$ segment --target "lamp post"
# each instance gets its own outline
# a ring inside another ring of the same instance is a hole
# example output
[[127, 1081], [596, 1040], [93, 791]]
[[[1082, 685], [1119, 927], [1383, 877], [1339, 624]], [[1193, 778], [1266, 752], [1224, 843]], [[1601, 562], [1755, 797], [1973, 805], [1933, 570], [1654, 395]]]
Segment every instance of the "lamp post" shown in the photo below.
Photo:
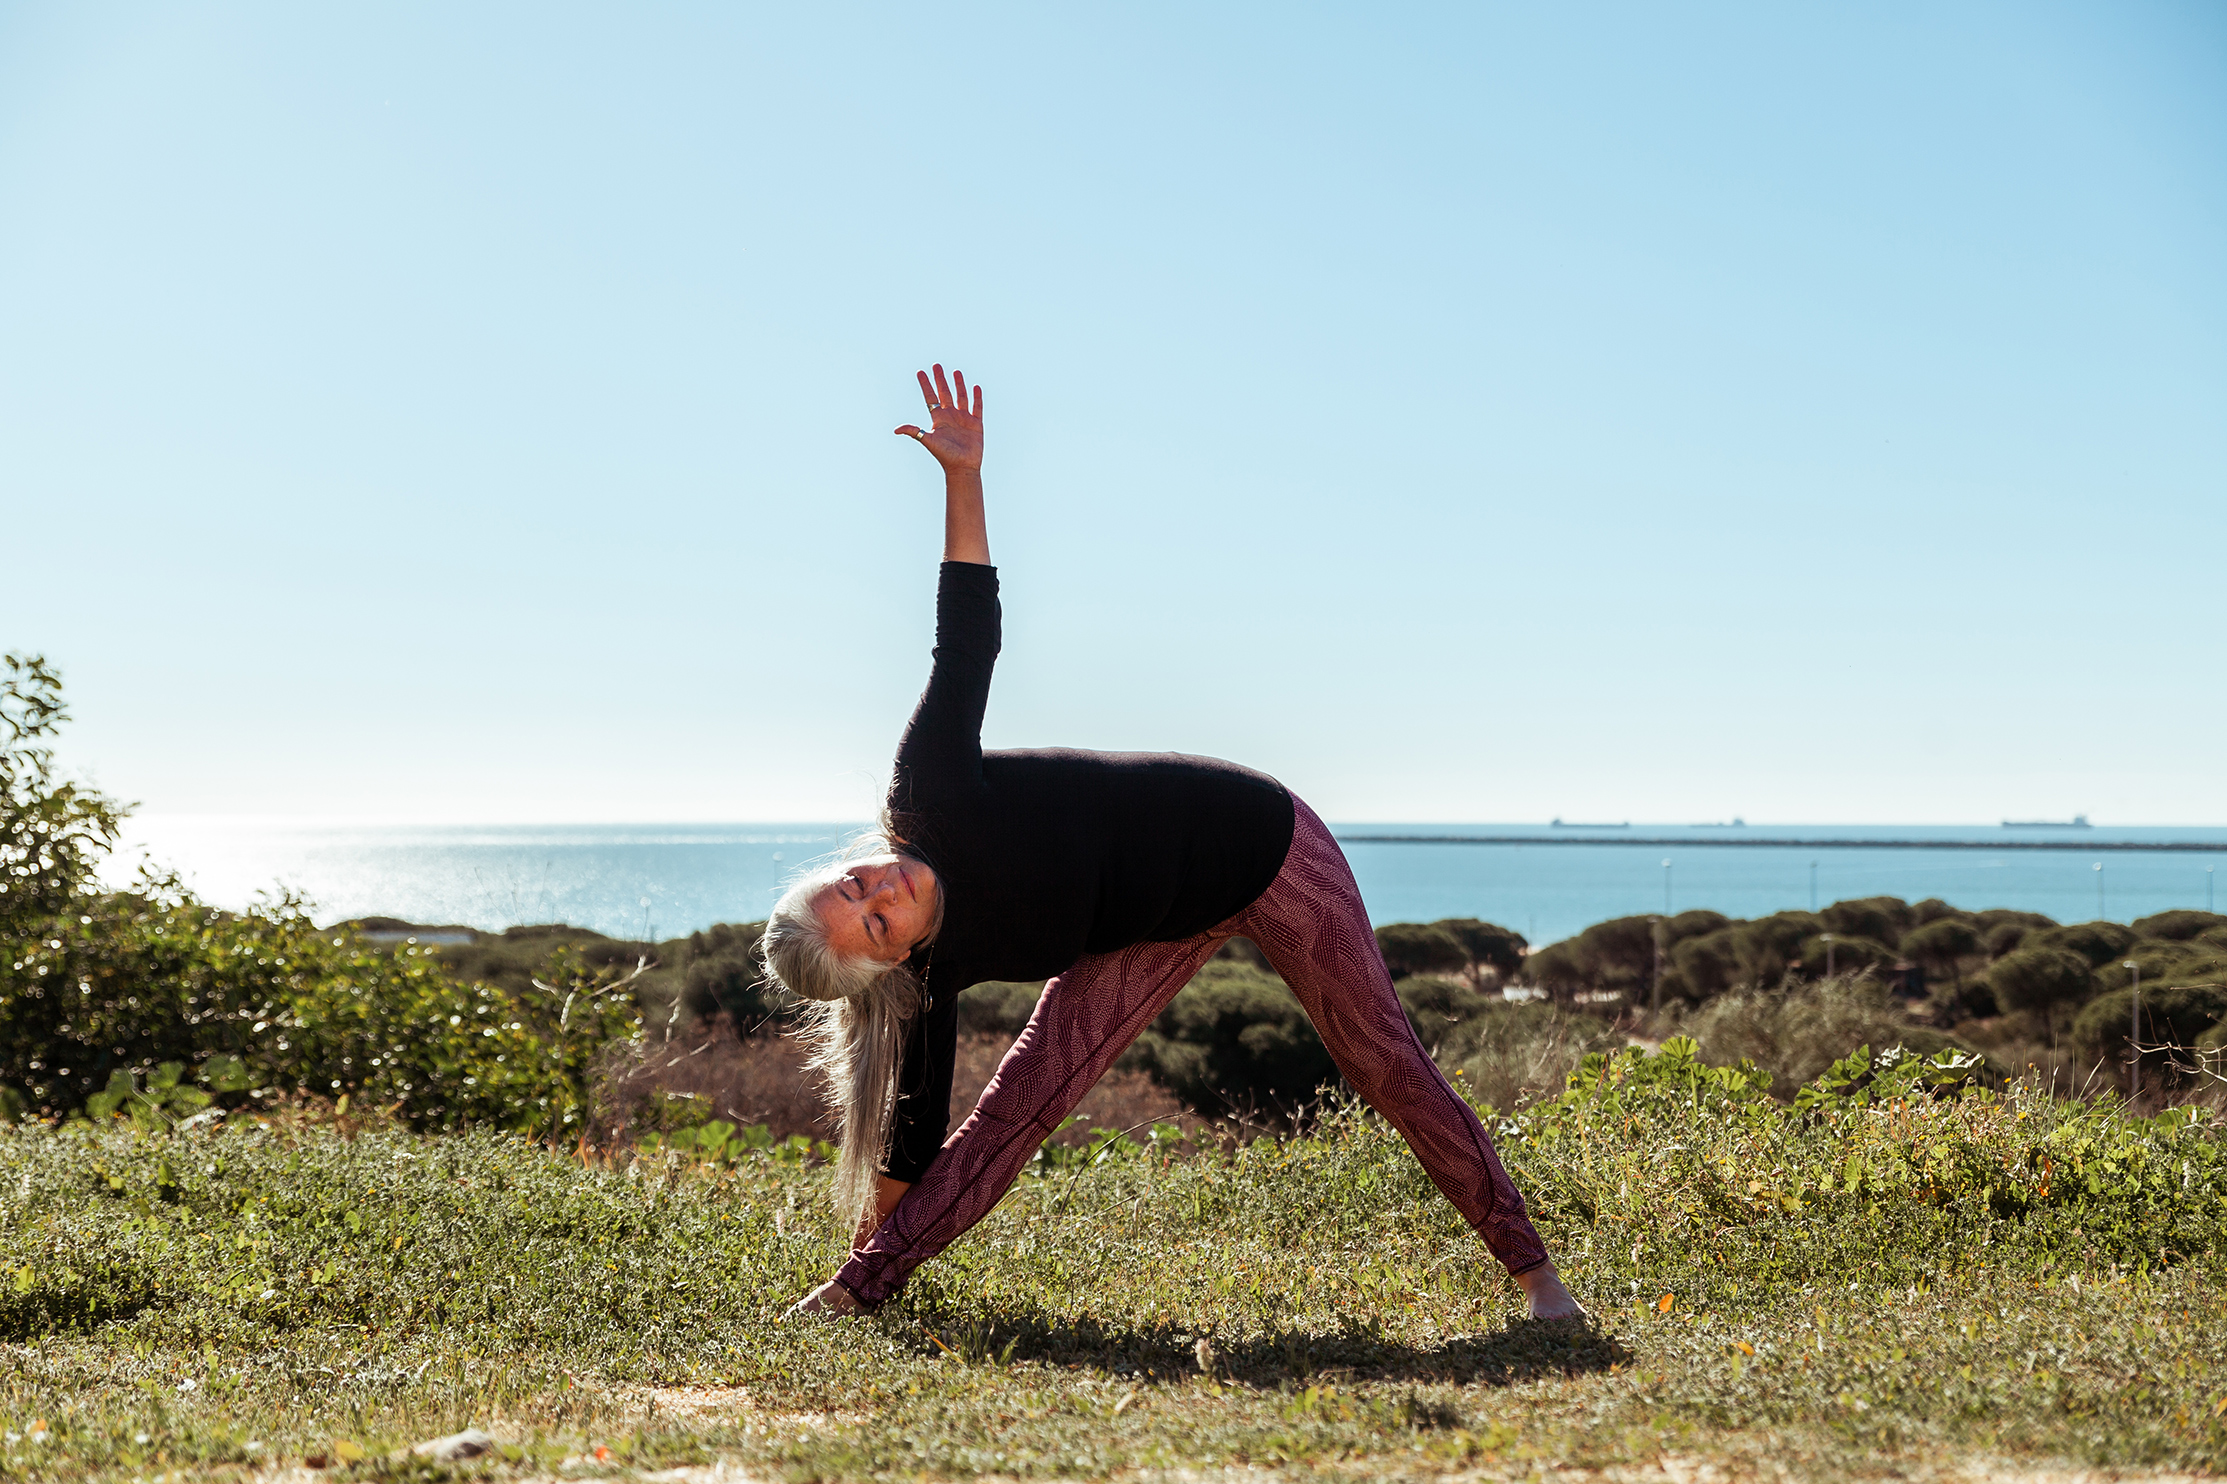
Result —
[[2140, 966], [2136, 961], [2124, 961], [2122, 966], [2131, 969], [2133, 976], [2132, 985], [2133, 989], [2130, 1028], [2130, 1103], [2139, 1092], [2139, 1080]]
[[2214, 901], [2214, 867], [2206, 866], [2207, 886], [2207, 912], [2215, 912]]
[[1657, 917], [1652, 925], [1653, 951], [1653, 978], [1650, 1001], [1650, 1017], [1660, 1017], [1661, 985], [1664, 969], [1666, 929], [1667, 918]]
[[1817, 908], [1817, 878], [1818, 862], [1814, 860], [1809, 865], [1810, 880], [1809, 885], [1809, 893], [1810, 911], [1815, 912]]
[[1672, 861], [1666, 858], [1662, 862], [1664, 873], [1664, 914], [1666, 918], [1671, 915], [1672, 907], [1672, 886], [1673, 872]]
[[2103, 920], [2106, 914], [2105, 905], [2105, 887], [2104, 866], [2102, 862], [2096, 862], [2093, 867], [2095, 875], [2098, 897], [2098, 919]]

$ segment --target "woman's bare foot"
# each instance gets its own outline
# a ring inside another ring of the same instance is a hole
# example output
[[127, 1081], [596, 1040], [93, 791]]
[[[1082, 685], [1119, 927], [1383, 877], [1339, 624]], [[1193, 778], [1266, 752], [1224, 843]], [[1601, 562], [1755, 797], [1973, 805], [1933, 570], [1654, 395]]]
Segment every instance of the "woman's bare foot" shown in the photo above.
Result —
[[848, 1317], [865, 1314], [867, 1310], [851, 1291], [831, 1279], [817, 1288], [783, 1314], [784, 1319], [808, 1315], [831, 1317]]
[[1562, 1319], [1582, 1316], [1585, 1312], [1564, 1285], [1552, 1261], [1515, 1276], [1515, 1280], [1527, 1296], [1529, 1317], [1536, 1320]]

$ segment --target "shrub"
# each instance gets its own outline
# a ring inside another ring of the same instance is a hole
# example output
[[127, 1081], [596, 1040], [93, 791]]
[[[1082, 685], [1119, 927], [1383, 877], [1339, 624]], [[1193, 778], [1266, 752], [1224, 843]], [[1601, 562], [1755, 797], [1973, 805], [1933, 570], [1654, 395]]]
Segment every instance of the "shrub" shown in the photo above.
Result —
[[2017, 950], [2032, 931], [2056, 927], [2055, 921], [2043, 914], [1998, 908], [1985, 910], [1972, 914], [1972, 919], [1980, 931], [1991, 957], [2000, 958]]
[[1375, 934], [1380, 951], [1388, 968], [1395, 977], [1424, 973], [1459, 973], [1467, 970], [1471, 962], [1470, 954], [1457, 938], [1442, 926], [1396, 923], [1376, 928]]
[[1488, 1012], [1489, 1008], [1508, 1003], [1501, 996], [1484, 994], [1458, 979], [1432, 975], [1418, 975], [1399, 981], [1395, 990], [1412, 1026], [1426, 1048], [1436, 1048], [1462, 1025]]
[[1208, 963], [1139, 1038], [1117, 1065], [1142, 1070], [1192, 1107], [1206, 1111], [1293, 1114], [1336, 1076], [1335, 1066], [1295, 997], [1279, 977], [1246, 964], [1219, 959]]
[[[2144, 1046], [2162, 1048], [2143, 1053], [2144, 1070], [2170, 1071], [2176, 1059], [2166, 1048], [2193, 1049], [2227, 1016], [2227, 985], [2203, 984], [2142, 987], [2140, 1041]], [[2103, 1058], [2116, 1067], [2127, 1062], [2135, 990], [2123, 989], [2099, 996], [2084, 1007], [2073, 1024], [2071, 1038], [2083, 1058]]]
[[1985, 949], [1991, 958], [2002, 958], [2019, 949], [2027, 937], [2036, 930], [2028, 924], [2016, 922], [2003, 922], [1986, 929], [1983, 940]]
[[1988, 983], [2004, 1011], [2026, 1013], [2036, 1021], [2045, 1036], [2050, 1035], [2057, 1008], [2080, 1003], [2092, 992], [2092, 976], [2088, 959], [2068, 949], [2044, 945], [2019, 949], [1991, 966]]
[[2137, 940], [2137, 935], [2127, 926], [2106, 921], [2093, 921], [2045, 929], [2029, 937], [2022, 946], [2064, 949], [2081, 955], [2091, 968], [2125, 957], [2126, 952]]
[[1626, 1039], [1609, 1021], [1545, 1002], [1487, 999], [1465, 1019], [1449, 1027], [1432, 1049], [1441, 1068], [1460, 1075], [1460, 1088], [1476, 1102], [1501, 1110], [1512, 1110], [1536, 1096], [1557, 1092], [1586, 1056], [1624, 1046]]
[[1747, 966], [1742, 951], [1742, 929], [1727, 928], [1679, 942], [1672, 951], [1671, 959], [1686, 999], [1706, 1000], [1726, 991], [1742, 980]]
[[1983, 952], [1984, 944], [1975, 925], [1961, 917], [1941, 916], [1920, 924], [1904, 934], [1898, 946], [1901, 953], [1931, 970], [1938, 977], [1961, 979], [1962, 960]]
[[2094, 973], [2100, 993], [2130, 987], [2136, 974], [2125, 966], [2130, 962], [2138, 966], [2141, 984], [2145, 989], [2169, 985], [2227, 981], [2227, 951], [2199, 941], [2179, 942], [2163, 938], [2136, 942], [2122, 958], [2113, 958]]
[[2057, 925], [2055, 920], [2041, 913], [2005, 908], [1989, 908], [1971, 914], [1972, 919], [1985, 931], [2005, 923], [2013, 923], [2031, 928], [2049, 928]]
[[1682, 1021], [1679, 1028], [1696, 1043], [1703, 1058], [1718, 1065], [1752, 1064], [1769, 1072], [1774, 1081], [1791, 1086], [1813, 1081], [1836, 1061], [1863, 1046], [1885, 1048], [1900, 1045], [1926, 1057], [1946, 1049], [1967, 1049], [1943, 1032], [1913, 1024], [1882, 983], [1867, 979], [1835, 979], [1782, 991], [1746, 989], [1709, 1001]]
[[993, 1034], [1014, 1038], [1025, 1028], [1044, 990], [1041, 983], [1004, 982], [992, 981], [971, 986], [960, 995], [957, 1010], [960, 1033], [965, 1034]]
[[1565, 994], [1587, 989], [1625, 994], [1628, 999], [1643, 999], [1651, 986], [1654, 969], [1656, 919], [1644, 915], [1615, 919], [1588, 927], [1580, 934], [1532, 954], [1527, 961], [1525, 977], [1549, 992]]
[[1463, 947], [1472, 965], [1478, 968], [1489, 968], [1504, 982], [1511, 980], [1523, 969], [1528, 946], [1525, 936], [1498, 925], [1473, 918], [1445, 919], [1432, 925], [1447, 932]]
[[490, 985], [458, 982], [427, 948], [381, 951], [351, 933], [319, 931], [294, 901], [232, 915], [197, 902], [171, 882], [150, 882], [140, 891], [79, 900], [74, 915], [46, 920], [41, 937], [13, 948], [0, 975], [0, 1082], [20, 1090], [27, 1108], [47, 1117], [78, 1113], [120, 1074], [133, 1084], [173, 1061], [235, 1102], [248, 1090], [350, 1098], [385, 1106], [416, 1128], [451, 1128], [475, 1121], [553, 1133], [582, 1124], [590, 1102], [593, 1062], [606, 1043], [639, 1027], [632, 1002], [610, 975], [597, 976], [559, 954], [548, 971], [549, 989], [518, 998]]
[[1803, 911], [1785, 911], [1742, 924], [1738, 941], [1741, 966], [1740, 982], [1761, 986], [1781, 984], [1799, 956], [1802, 944], [1825, 928], [1822, 915]]
[[1869, 939], [1893, 949], [1898, 945], [1901, 934], [1916, 923], [1911, 907], [1902, 899], [1889, 895], [1836, 902], [1822, 912], [1823, 930], [1841, 936]]
[[2136, 937], [2181, 941], [2193, 940], [2210, 929], [2227, 926], [2227, 915], [2186, 909], [2175, 909], [2136, 920], [2129, 926]]
[[1885, 943], [1872, 939], [1835, 933], [1830, 944], [1822, 933], [1805, 941], [1800, 947], [1800, 971], [1805, 977], [1815, 979], [1864, 973], [1893, 963], [1896, 958], [1895, 950]]
[[89, 889], [99, 860], [113, 847], [127, 809], [122, 804], [57, 778], [51, 748], [42, 744], [68, 719], [59, 676], [40, 656], [0, 655], [0, 945], [31, 933], [37, 919], [66, 912], [70, 903]]
[[718, 924], [689, 936], [681, 972], [680, 1004], [685, 1013], [699, 1023], [723, 1016], [746, 1033], [776, 1019], [786, 1007], [786, 998], [777, 984], [767, 979], [755, 953], [765, 926], [761, 923]]
[[1938, 898], [1929, 898], [1912, 905], [1910, 911], [1913, 926], [1921, 927], [1940, 920], [1954, 919], [1977, 925], [1975, 914], [1957, 908]]

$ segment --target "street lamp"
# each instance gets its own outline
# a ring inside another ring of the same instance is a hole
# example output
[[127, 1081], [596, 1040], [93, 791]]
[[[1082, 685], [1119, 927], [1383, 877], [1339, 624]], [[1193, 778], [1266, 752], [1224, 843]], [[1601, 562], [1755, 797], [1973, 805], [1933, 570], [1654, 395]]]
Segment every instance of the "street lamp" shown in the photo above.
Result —
[[1810, 911], [1815, 912], [1817, 908], [1817, 878], [1818, 862], [1814, 860], [1809, 865], [1810, 880], [1809, 885]]
[[2214, 867], [2206, 866], [2207, 884], [2207, 912], [2214, 912]]
[[1663, 860], [1665, 901], [1664, 914], [1666, 918], [1671, 914], [1672, 906], [1672, 880], [1673, 874], [1672, 861], [1667, 858]]
[[2133, 975], [2132, 1009], [2130, 1027], [2130, 1103], [2139, 1092], [2140, 965], [2130, 959], [2121, 965], [2131, 970]]
[[2106, 917], [2104, 865], [2102, 862], [2096, 862], [2093, 867], [2095, 874], [2098, 896], [2098, 919], [2102, 920]]
[[1654, 970], [1650, 1001], [1650, 1017], [1660, 1017], [1661, 987], [1664, 969], [1667, 918], [1657, 917], [1652, 924]]

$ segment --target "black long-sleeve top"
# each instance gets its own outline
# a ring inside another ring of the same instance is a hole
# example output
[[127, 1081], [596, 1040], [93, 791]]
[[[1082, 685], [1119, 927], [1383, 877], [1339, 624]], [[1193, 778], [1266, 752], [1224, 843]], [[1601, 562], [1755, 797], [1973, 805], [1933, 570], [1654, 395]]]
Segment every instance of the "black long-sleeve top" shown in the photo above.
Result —
[[960, 990], [980, 982], [1042, 980], [1061, 974], [1082, 956], [1197, 935], [1253, 903], [1280, 871], [1293, 837], [1293, 803], [1280, 783], [1261, 773], [1226, 761], [1168, 753], [1108, 753], [1056, 748], [984, 752], [979, 737], [1001, 633], [996, 568], [948, 561], [941, 566], [932, 674], [898, 747], [887, 804], [894, 831], [935, 870], [943, 896], [943, 920], [933, 942], [913, 955], [926, 980], [930, 1007], [912, 1025], [885, 1173], [917, 1181], [939, 1150], [947, 1129]]

